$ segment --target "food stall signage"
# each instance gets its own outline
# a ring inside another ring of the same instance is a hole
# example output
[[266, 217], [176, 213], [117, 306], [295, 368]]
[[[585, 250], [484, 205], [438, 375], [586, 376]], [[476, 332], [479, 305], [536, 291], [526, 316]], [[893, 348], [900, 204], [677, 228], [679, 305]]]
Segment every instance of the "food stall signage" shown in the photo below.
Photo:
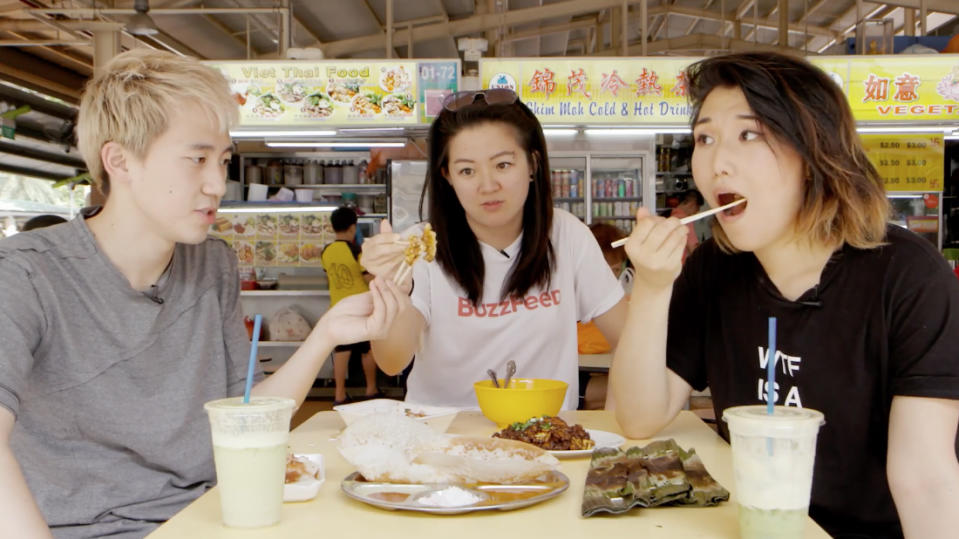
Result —
[[415, 125], [421, 121], [417, 61], [357, 61], [353, 62], [304, 60], [300, 61], [224, 61], [207, 63], [222, 72], [229, 81], [234, 97], [240, 106], [240, 127], [292, 127], [326, 125], [379, 125], [390, 126]]
[[931, 191], [941, 191], [943, 187], [944, 171], [943, 167], [944, 157], [944, 147], [943, 134], [863, 134], [861, 139], [868, 157], [883, 179], [887, 191], [894, 192]]
[[953, 55], [904, 57], [892, 56], [871, 56], [849, 58], [849, 82], [846, 91], [848, 100], [858, 121], [959, 121], [959, 61]]
[[691, 111], [686, 98], [687, 86], [683, 69], [695, 60], [691, 58], [635, 58], [628, 60], [607, 58], [601, 59], [568, 58], [560, 60], [546, 59], [485, 59], [480, 61], [480, 79], [484, 88], [511, 88], [543, 123], [628, 124], [687, 125]]

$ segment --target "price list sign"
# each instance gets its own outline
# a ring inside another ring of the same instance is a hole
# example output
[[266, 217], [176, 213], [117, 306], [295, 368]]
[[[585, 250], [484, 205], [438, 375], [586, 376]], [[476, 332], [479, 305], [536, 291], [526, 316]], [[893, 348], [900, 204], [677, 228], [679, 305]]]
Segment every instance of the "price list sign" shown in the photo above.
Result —
[[860, 135], [868, 157], [883, 179], [887, 192], [942, 191], [944, 174], [944, 144], [942, 134], [885, 134], [881, 135]]

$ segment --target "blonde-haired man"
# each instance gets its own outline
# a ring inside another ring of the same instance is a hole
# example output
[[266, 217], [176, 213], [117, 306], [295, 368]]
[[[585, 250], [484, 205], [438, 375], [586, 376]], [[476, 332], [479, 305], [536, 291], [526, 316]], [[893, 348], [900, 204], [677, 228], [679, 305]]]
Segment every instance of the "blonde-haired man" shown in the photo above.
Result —
[[[0, 240], [0, 343], [0, 537], [141, 537], [205, 491], [215, 479], [208, 428], [202, 405], [207, 400], [242, 394], [249, 348], [238, 299], [237, 259], [225, 242], [206, 237], [225, 189], [226, 167], [231, 157], [230, 127], [238, 115], [223, 76], [193, 59], [138, 49], [117, 56], [89, 84], [82, 100], [77, 127], [79, 146], [97, 185], [109, 196], [102, 207], [88, 209], [68, 224]], [[367, 340], [383, 334], [396, 312], [398, 290], [392, 284], [374, 280], [370, 293], [345, 299], [322, 318], [302, 347], [269, 379], [258, 374], [254, 394], [283, 395], [302, 403], [320, 366], [336, 344]]]

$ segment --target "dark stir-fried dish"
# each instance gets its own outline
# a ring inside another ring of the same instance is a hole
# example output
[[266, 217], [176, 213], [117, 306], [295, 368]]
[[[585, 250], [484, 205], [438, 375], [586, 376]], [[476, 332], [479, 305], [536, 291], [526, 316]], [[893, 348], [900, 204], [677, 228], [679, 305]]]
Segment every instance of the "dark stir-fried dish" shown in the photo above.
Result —
[[532, 444], [547, 450], [585, 450], [592, 449], [595, 443], [583, 427], [577, 424], [571, 426], [559, 417], [551, 416], [533, 417], [525, 422], [517, 422], [494, 434], [494, 437], [516, 440]]

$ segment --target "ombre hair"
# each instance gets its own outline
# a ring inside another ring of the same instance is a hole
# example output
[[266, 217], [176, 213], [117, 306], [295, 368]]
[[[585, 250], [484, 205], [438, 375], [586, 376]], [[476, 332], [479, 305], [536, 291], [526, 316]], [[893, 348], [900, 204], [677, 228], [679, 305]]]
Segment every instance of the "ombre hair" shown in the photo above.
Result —
[[193, 106], [202, 110], [221, 132], [226, 132], [238, 121], [238, 107], [232, 96], [226, 79], [216, 70], [200, 63], [197, 59], [149, 49], [135, 49], [118, 55], [109, 61], [100, 72], [88, 82], [81, 100], [77, 124], [77, 145], [95, 184], [105, 196], [109, 194], [110, 180], [101, 160], [100, 151], [107, 142], [116, 142], [139, 158], [144, 158], [153, 142], [168, 129], [170, 116], [176, 109]]
[[[687, 68], [690, 100], [693, 108], [692, 125], [696, 124], [704, 100], [715, 87], [739, 88], [759, 122], [778, 140], [792, 147], [800, 156], [804, 165], [803, 199], [795, 223], [797, 233], [815, 243], [838, 245], [844, 243], [863, 249], [876, 247], [884, 242], [889, 209], [882, 179], [866, 156], [857, 133], [852, 112], [839, 86], [823, 71], [801, 58], [775, 52], [754, 52], [718, 56], [696, 62]], [[718, 223], [713, 225], [713, 236], [726, 252], [737, 252]]]

